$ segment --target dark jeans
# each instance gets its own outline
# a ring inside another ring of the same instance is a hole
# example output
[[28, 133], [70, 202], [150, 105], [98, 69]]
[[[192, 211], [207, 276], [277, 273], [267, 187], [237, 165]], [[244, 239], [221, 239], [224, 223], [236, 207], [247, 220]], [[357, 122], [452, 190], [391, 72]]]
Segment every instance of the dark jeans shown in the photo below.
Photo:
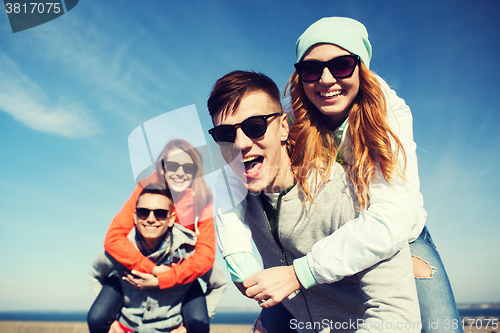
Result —
[[123, 294], [119, 278], [115, 276], [110, 276], [105, 282], [100, 293], [94, 302], [87, 316], [87, 321], [90, 333], [108, 333], [110, 327], [123, 305]]
[[198, 280], [197, 280], [192, 283], [184, 299], [182, 307], [182, 313], [184, 320], [184, 325], [189, 333], [208, 333], [210, 329], [210, 326], [205, 296]]
[[[123, 305], [123, 294], [119, 278], [112, 276], [106, 280], [100, 293], [94, 302], [87, 316], [87, 321], [90, 333], [107, 333], [111, 325], [120, 311]], [[205, 296], [198, 281], [194, 281], [184, 299], [182, 310], [184, 321], [184, 325], [189, 333], [205, 333], [209, 332], [209, 319], [206, 304]]]
[[290, 321], [294, 318], [290, 312], [280, 303], [272, 307], [263, 309], [261, 312], [260, 317], [262, 325], [268, 333], [286, 333], [290, 332], [296, 333], [296, 330], [290, 328]]

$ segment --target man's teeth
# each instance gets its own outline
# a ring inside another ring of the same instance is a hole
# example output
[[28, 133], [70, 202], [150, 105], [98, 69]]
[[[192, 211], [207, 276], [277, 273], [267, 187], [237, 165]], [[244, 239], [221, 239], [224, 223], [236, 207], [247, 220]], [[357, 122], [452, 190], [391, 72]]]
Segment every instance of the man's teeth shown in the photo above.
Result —
[[243, 159], [244, 164], [245, 162], [249, 162], [254, 160], [257, 159], [257, 156], [250, 156], [252, 157], [247, 157]]
[[150, 230], [154, 230], [158, 228], [157, 226], [145, 226], [146, 229]]
[[331, 92], [320, 92], [320, 96], [325, 97], [332, 97], [341, 95], [341, 91], [333, 91]]

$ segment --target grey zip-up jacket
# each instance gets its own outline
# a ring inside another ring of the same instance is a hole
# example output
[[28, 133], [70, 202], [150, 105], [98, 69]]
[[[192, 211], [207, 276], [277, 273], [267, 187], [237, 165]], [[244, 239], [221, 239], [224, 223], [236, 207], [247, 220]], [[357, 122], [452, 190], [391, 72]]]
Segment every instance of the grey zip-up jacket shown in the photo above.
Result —
[[[407, 332], [421, 332], [420, 313], [409, 247], [407, 243], [400, 251], [393, 256], [363, 271], [331, 284], [319, 284], [307, 289], [300, 289], [281, 302], [295, 316], [290, 327], [309, 332]], [[272, 235], [260, 196], [253, 194], [248, 194], [245, 219], [251, 230], [253, 239], [261, 255], [265, 268], [280, 266], [291, 265], [294, 259], [302, 257], [308, 253], [316, 242], [331, 234], [347, 222], [357, 216], [358, 203], [356, 194], [348, 175], [337, 163], [326, 184], [315, 193], [312, 178], [310, 182], [314, 199], [304, 204], [306, 197], [298, 184], [286, 194], [279, 197], [276, 207], [278, 211], [277, 241]]]
[[[149, 289], [141, 290], [134, 287], [129, 283], [120, 279], [124, 296], [124, 303], [119, 321], [126, 326], [131, 328], [140, 333], [159, 332], [168, 332], [182, 324], [183, 318], [181, 314], [181, 309], [183, 300], [191, 284], [185, 284], [166, 289], [153, 288]], [[89, 278], [95, 293], [98, 294], [106, 278], [112, 273], [117, 274], [121, 277], [129, 271], [103, 250], [98, 255], [94, 260], [91, 266], [89, 274]], [[177, 256], [186, 259], [194, 252], [194, 247], [196, 243], [196, 235], [190, 230], [175, 223], [172, 229], [172, 238], [171, 253], [176, 253]], [[134, 228], [129, 235], [129, 239], [136, 245]]]

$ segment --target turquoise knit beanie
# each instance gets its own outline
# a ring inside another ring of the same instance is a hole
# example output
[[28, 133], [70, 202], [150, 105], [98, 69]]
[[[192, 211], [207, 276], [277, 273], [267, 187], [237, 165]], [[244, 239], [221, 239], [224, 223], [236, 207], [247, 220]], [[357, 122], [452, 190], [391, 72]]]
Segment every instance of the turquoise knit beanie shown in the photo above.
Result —
[[307, 28], [305, 32], [300, 36], [296, 43], [296, 50], [297, 62], [301, 61], [307, 51], [313, 46], [320, 43], [334, 44], [360, 57], [366, 67], [369, 68], [369, 65], [372, 53], [371, 45], [368, 39], [368, 34], [364, 25], [353, 19], [342, 17], [327, 17], [319, 20]]

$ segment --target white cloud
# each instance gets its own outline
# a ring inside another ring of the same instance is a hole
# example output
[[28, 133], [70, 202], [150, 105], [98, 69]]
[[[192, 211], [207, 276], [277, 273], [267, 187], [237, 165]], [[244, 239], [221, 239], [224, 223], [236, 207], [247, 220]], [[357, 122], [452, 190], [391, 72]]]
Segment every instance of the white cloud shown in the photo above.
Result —
[[53, 134], [69, 138], [74, 138], [83, 137], [95, 134], [98, 131], [96, 122], [89, 116], [89, 112], [81, 104], [62, 99], [53, 101], [42, 88], [22, 72], [16, 62], [0, 51], [0, 110], [9, 114], [29, 128], [39, 131]]

